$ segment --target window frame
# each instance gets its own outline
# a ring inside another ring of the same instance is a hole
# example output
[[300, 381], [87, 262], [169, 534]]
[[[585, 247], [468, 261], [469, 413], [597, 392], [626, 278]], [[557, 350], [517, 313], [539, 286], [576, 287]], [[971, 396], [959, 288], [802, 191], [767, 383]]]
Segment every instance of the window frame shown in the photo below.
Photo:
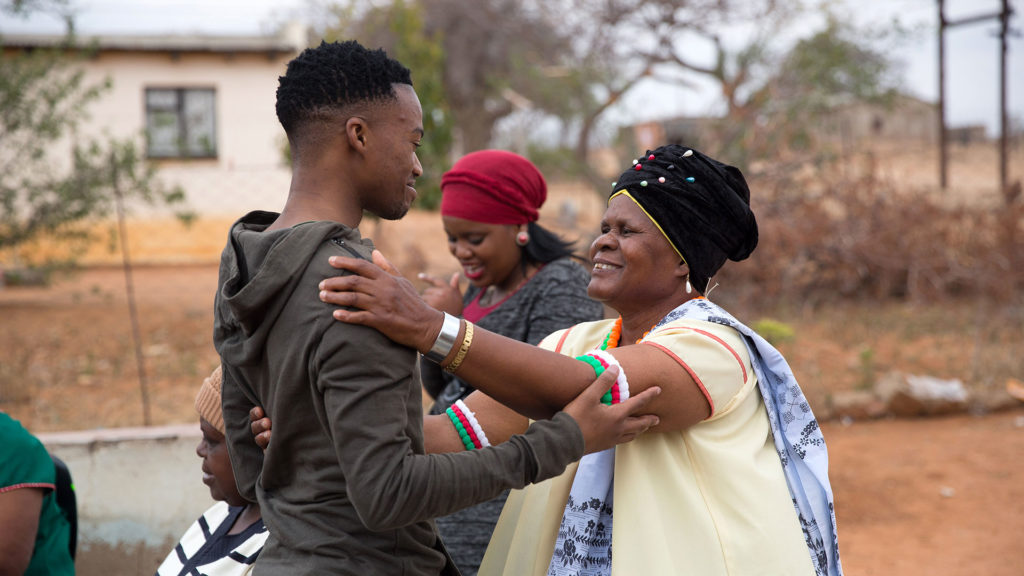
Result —
[[[212, 86], [145, 86], [143, 92], [143, 100], [146, 140], [146, 157], [152, 160], [200, 160], [217, 159], [219, 155], [218, 137], [217, 90]], [[210, 136], [211, 145], [205, 150], [201, 152], [191, 150], [188, 145], [189, 133], [189, 124], [187, 120], [186, 101], [188, 93], [209, 93], [211, 103], [209, 112], [211, 117]], [[151, 114], [166, 113], [174, 115], [178, 139], [177, 152], [161, 153], [154, 153], [151, 137]], [[156, 107], [151, 105], [150, 96], [151, 92], [173, 92], [175, 96], [175, 107]]]

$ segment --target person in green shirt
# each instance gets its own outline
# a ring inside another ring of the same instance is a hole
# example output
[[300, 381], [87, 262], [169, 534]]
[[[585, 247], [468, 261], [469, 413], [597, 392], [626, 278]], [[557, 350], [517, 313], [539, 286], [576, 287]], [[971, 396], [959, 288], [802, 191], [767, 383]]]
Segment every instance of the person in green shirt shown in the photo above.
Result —
[[55, 464], [47, 450], [40, 441], [6, 413], [0, 412], [0, 575], [49, 576], [73, 575], [75, 570], [69, 547], [70, 525], [57, 503], [55, 494], [56, 472]]

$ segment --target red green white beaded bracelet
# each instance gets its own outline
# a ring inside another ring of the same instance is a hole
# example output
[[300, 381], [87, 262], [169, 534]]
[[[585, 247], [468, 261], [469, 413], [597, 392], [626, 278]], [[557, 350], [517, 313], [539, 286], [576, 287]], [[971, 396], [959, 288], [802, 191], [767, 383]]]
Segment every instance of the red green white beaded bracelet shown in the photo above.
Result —
[[605, 370], [611, 366], [619, 366], [619, 372], [615, 384], [601, 397], [601, 402], [607, 405], [619, 404], [629, 398], [629, 392], [628, 381], [624, 371], [618, 361], [609, 353], [603, 350], [594, 350], [584, 355], [575, 357], [576, 359], [587, 363], [595, 370], [596, 376], [600, 376]]
[[628, 399], [630, 395], [627, 377], [624, 369], [613, 355], [606, 351], [602, 350], [595, 350], [590, 352], [591, 356], [596, 358], [605, 363], [608, 367], [616, 366], [620, 369], [615, 383], [610, 390], [612, 404], [621, 403]]
[[446, 414], [452, 422], [464, 446], [468, 450], [479, 449], [490, 445], [485, 434], [476, 419], [472, 411], [460, 400], [446, 410]]
[[461, 420], [455, 412], [452, 406], [446, 410], [446, 414], [453, 424], [464, 446], [468, 450], [475, 449], [475, 445], [468, 433], [465, 426], [462, 424]]
[[477, 449], [490, 446], [490, 443], [482, 427], [479, 423], [473, 411], [460, 399], [455, 402], [454, 406], [458, 409], [468, 422], [471, 428], [472, 433], [478, 441]]

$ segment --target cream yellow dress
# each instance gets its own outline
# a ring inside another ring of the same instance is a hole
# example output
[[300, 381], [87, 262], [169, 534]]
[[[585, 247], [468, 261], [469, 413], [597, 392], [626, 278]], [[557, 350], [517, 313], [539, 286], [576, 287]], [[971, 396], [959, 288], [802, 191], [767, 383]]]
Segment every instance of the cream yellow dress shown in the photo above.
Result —
[[[685, 319], [666, 324], [646, 337], [643, 344], [660, 348], [692, 375], [713, 408], [710, 418], [685, 430], [668, 433], [650, 433], [615, 449], [614, 502], [612, 541], [612, 574], [616, 576], [693, 575], [697, 576], [814, 575], [814, 568], [773, 441], [770, 424], [743, 339], [735, 330], [714, 323]], [[561, 476], [510, 494], [479, 572], [481, 576], [545, 576], [561, 519], [576, 470], [574, 463]], [[599, 346], [614, 321], [605, 320], [583, 324], [547, 337], [539, 346], [571, 356], [580, 355]]]

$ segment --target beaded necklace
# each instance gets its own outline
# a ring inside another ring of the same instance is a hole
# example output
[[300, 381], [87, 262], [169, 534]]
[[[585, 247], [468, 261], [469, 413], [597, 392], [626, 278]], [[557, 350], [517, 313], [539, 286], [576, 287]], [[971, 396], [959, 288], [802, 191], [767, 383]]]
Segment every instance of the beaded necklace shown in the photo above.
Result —
[[[620, 342], [622, 329], [622, 318], [620, 315], [616, 320], [611, 329], [600, 346], [600, 350], [607, 350], [616, 348]], [[639, 338], [634, 342], [638, 344], [651, 332], [648, 330]]]
[[[620, 344], [622, 329], [622, 317], [619, 316], [599, 347], [600, 352], [592, 352], [575, 358], [591, 365], [599, 377], [611, 363], [618, 365], [614, 358], [601, 352], [616, 348]], [[618, 404], [623, 397], [623, 391], [628, 389], [624, 374], [620, 374], [615, 383], [602, 397], [600, 401], [606, 405]], [[647, 331], [635, 343], [639, 343], [651, 331]]]
[[612, 349], [617, 347], [621, 337], [622, 325], [622, 318], [620, 315], [613, 325], [610, 331], [606, 336], [600, 348], [602, 350]]
[[[604, 353], [608, 350], [618, 347], [621, 339], [623, 319], [620, 315], [615, 321], [611, 329], [604, 339], [598, 350], [574, 358], [589, 364], [594, 370], [596, 375], [600, 376], [611, 364], [618, 365], [613, 356]], [[623, 389], [629, 391], [624, 375], [620, 370], [620, 374], [612, 388], [603, 395], [601, 402], [607, 405], [619, 403]], [[657, 325], [654, 325], [639, 338], [634, 342], [639, 345]]]

